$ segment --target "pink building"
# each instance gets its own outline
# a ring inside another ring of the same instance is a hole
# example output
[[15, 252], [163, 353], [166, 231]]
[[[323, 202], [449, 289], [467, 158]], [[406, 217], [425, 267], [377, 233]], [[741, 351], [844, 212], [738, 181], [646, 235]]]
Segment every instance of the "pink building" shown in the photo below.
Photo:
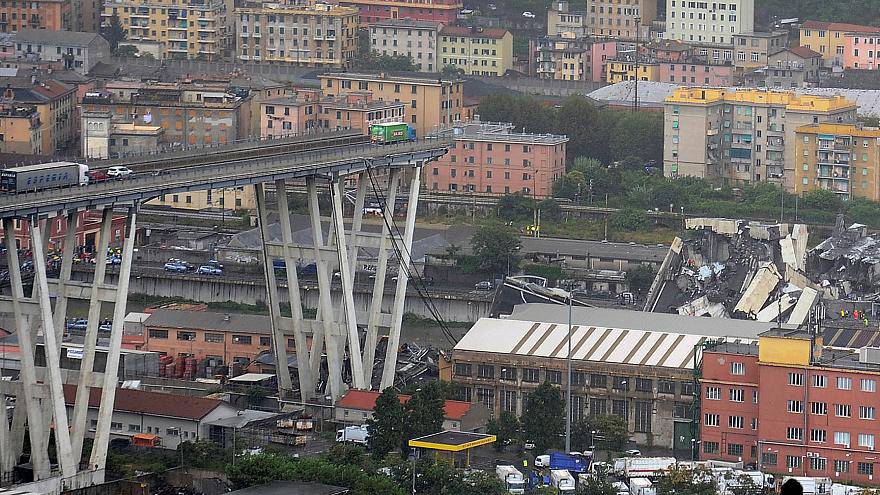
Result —
[[618, 52], [618, 42], [615, 40], [605, 40], [601, 41], [597, 40], [591, 44], [591, 66], [592, 82], [604, 82], [605, 70], [606, 61], [615, 59]]
[[319, 103], [314, 100], [294, 96], [271, 99], [260, 103], [260, 137], [265, 138], [278, 138], [303, 132], [314, 127], [320, 126], [319, 116], [321, 111]]
[[734, 85], [734, 65], [714, 65], [699, 61], [683, 62], [676, 63], [659, 62], [659, 78], [660, 82], [678, 83], [686, 85], [692, 85], [719, 87], [728, 87]]
[[658, 40], [638, 48], [642, 55], [659, 61], [674, 62], [680, 62], [690, 58], [693, 54], [693, 47], [680, 41], [674, 40]]
[[844, 45], [844, 69], [867, 69], [869, 70], [880, 69], [880, 30], [877, 32], [853, 32], [845, 34]]
[[425, 183], [430, 190], [435, 191], [510, 194], [518, 192], [528, 196], [546, 197], [551, 194], [553, 181], [565, 173], [566, 145], [568, 137], [559, 135], [514, 133], [512, 123], [488, 123], [476, 121], [456, 124], [445, 132], [453, 134], [454, 140], [448, 154], [425, 167]]

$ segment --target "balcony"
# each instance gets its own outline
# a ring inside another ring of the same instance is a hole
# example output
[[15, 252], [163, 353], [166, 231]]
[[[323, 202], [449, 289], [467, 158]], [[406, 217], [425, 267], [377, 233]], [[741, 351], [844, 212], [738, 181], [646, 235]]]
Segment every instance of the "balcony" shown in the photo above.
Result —
[[261, 38], [261, 33], [257, 32], [255, 32], [251, 34], [252, 37], [257, 38]]
[[217, 42], [216, 40], [212, 39], [198, 39], [199, 43], [203, 43], [216, 44]]
[[242, 60], [250, 60], [250, 56], [246, 55], [239, 55], [239, 59]]
[[181, 30], [185, 31], [187, 30], [187, 26], [183, 25], [185, 26], [176, 25], [178, 26], [169, 26], [169, 30]]
[[706, 134], [708, 136], [715, 136], [719, 134], [720, 133], [720, 129], [714, 128], [716, 129], [707, 129]]
[[187, 48], [174, 47], [170, 47], [166, 50], [169, 52], [180, 53], [186, 53], [188, 52]]

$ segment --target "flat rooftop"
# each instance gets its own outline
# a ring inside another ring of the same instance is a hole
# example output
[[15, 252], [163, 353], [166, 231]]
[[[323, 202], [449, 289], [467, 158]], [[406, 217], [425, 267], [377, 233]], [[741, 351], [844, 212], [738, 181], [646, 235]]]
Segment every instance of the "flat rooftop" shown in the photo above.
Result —
[[487, 444], [494, 443], [497, 438], [493, 435], [446, 430], [444, 431], [409, 440], [409, 446], [438, 450], [457, 452]]

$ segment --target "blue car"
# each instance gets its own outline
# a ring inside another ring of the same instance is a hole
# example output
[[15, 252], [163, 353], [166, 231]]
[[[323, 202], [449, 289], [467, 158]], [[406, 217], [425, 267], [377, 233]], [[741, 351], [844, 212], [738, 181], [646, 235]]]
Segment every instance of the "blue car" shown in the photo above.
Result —
[[67, 325], [68, 330], [86, 330], [88, 324], [88, 320], [84, 319], [77, 319], [75, 320], [68, 320]]
[[171, 272], [183, 273], [187, 271], [187, 267], [182, 264], [173, 262], [169, 262], [164, 264], [164, 270]]

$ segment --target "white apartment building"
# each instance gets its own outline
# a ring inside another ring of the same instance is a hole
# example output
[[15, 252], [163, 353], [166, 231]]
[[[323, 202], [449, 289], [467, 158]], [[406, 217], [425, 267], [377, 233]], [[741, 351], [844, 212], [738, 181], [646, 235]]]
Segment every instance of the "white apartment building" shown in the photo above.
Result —
[[711, 45], [733, 45], [733, 35], [754, 32], [754, 0], [695, 1], [691, 0], [666, 0], [666, 28], [665, 39], [678, 40], [688, 43]]
[[420, 72], [436, 72], [443, 68], [437, 64], [438, 35], [443, 26], [442, 23], [430, 21], [419, 21], [408, 19], [390, 19], [373, 23], [370, 27], [370, 40], [371, 50], [383, 55], [395, 56], [400, 55], [409, 56], [418, 67]]

